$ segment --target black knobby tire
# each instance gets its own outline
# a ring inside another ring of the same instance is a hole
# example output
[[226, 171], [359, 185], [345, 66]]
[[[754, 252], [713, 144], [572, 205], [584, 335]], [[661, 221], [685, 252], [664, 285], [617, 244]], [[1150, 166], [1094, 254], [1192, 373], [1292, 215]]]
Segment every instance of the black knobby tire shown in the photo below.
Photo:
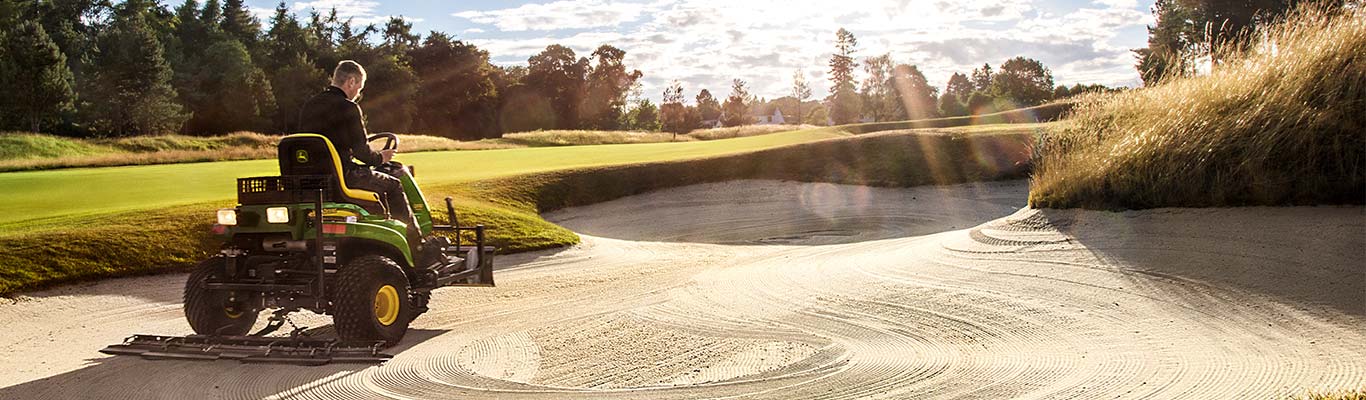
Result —
[[[399, 265], [388, 258], [376, 254], [354, 258], [338, 271], [335, 285], [334, 310], [334, 323], [338, 334], [342, 340], [374, 340], [383, 341], [391, 345], [398, 343], [403, 337], [413, 316], [413, 306], [410, 300], [408, 281]], [[385, 297], [388, 290], [392, 290], [393, 297]], [[391, 317], [386, 325], [386, 317]]]
[[187, 321], [195, 333], [210, 335], [247, 335], [259, 316], [259, 310], [249, 309], [247, 298], [238, 303], [229, 303], [229, 292], [206, 290], [203, 285], [205, 280], [222, 273], [226, 264], [222, 257], [213, 257], [198, 264], [187, 280], [184, 293], [184, 311]]

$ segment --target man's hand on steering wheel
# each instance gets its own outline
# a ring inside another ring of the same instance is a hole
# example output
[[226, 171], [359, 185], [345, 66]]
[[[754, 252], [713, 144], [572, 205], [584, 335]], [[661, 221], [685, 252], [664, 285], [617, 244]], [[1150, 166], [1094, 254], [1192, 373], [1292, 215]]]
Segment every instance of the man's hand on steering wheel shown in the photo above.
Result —
[[379, 152], [381, 155], [383, 164], [389, 164], [397, 151], [399, 143], [399, 140], [395, 134], [387, 132], [374, 134], [367, 138], [367, 142], [372, 142], [379, 139], [387, 139], [386, 143]]

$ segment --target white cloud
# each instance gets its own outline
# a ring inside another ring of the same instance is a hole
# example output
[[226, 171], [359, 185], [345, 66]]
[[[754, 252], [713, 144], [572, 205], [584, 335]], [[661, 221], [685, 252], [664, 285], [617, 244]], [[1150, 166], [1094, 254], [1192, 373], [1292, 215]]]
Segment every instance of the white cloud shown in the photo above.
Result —
[[610, 27], [637, 20], [647, 9], [647, 5], [639, 3], [610, 3], [600, 0], [562, 0], [542, 4], [532, 3], [513, 8], [484, 11], [463, 11], [451, 14], [477, 23], [493, 25], [503, 31], [549, 31], [567, 29]]
[[[393, 15], [376, 15], [375, 10], [379, 5], [378, 1], [360, 0], [315, 0], [295, 2], [291, 9], [295, 12], [304, 12], [315, 10], [320, 13], [325, 14], [334, 9], [337, 11], [338, 18], [342, 20], [351, 19], [354, 26], [361, 26], [371, 24], [381, 24], [388, 20]], [[403, 17], [408, 22], [423, 22], [424, 18]]]
[[485, 30], [478, 28], [470, 28], [462, 31], [462, 33], [466, 34], [483, 33], [485, 32]]
[[[827, 63], [834, 46], [834, 32], [843, 26], [858, 37], [858, 58], [890, 52], [895, 61], [917, 65], [935, 85], [942, 86], [953, 72], [966, 73], [986, 62], [996, 66], [1010, 57], [1023, 56], [1041, 60], [1054, 71], [1058, 83], [1130, 84], [1138, 80], [1128, 48], [1140, 46], [1145, 38], [1119, 37], [1119, 30], [1148, 23], [1151, 17], [1132, 7], [1094, 7], [1052, 16], [1036, 7], [1033, 0], [841, 0], [835, 5], [823, 0], [682, 0], [608, 7], [597, 1], [567, 0], [542, 5], [455, 14], [506, 32], [546, 30], [539, 34], [513, 34], [494, 39], [470, 39], [490, 52], [499, 64], [524, 64], [528, 57], [555, 43], [566, 45], [584, 57], [600, 44], [610, 44], [627, 51], [627, 65], [645, 72], [642, 86], [645, 96], [657, 100], [664, 85], [677, 78], [690, 95], [705, 87], [719, 97], [728, 93], [730, 79], [746, 79], [753, 94], [773, 99], [787, 94], [794, 70], [805, 70], [816, 98], [825, 97]], [[595, 15], [605, 7], [622, 11], [620, 15], [573, 21], [573, 11]], [[550, 28], [599, 28], [563, 34], [552, 33]], [[567, 3], [585, 7], [576, 11], [559, 9]], [[635, 23], [622, 29], [623, 21]], [[1121, 4], [1121, 0], [1101, 0]]]

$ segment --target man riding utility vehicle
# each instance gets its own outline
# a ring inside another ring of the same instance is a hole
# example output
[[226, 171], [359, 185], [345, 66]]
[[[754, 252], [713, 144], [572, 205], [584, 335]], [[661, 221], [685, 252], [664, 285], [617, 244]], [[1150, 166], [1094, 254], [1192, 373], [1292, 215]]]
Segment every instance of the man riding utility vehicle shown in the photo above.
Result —
[[[309, 100], [301, 112], [301, 128], [312, 132], [287, 135], [278, 142], [279, 175], [237, 179], [238, 206], [218, 211], [214, 232], [224, 240], [220, 252], [199, 264], [187, 279], [184, 295], [184, 315], [196, 335], [184, 336], [137, 335], [101, 351], [111, 354], [141, 355], [146, 358], [215, 359], [304, 364], [383, 361], [390, 356], [379, 351], [400, 342], [413, 319], [427, 310], [432, 290], [447, 286], [492, 286], [493, 246], [485, 246], [485, 226], [459, 226], [450, 197], [445, 199], [449, 225], [434, 225], [433, 214], [415, 180], [413, 168], [391, 160], [400, 143], [397, 135], [386, 133], [367, 136], [356, 100], [365, 82], [365, 71], [353, 61], [343, 61], [334, 72], [330, 88]], [[335, 335], [327, 330], [306, 330], [296, 326], [289, 336], [268, 336], [288, 322], [287, 315], [299, 309], [332, 316]], [[265, 327], [251, 333], [261, 311], [274, 309]], [[386, 140], [382, 151], [372, 151], [368, 142]]]

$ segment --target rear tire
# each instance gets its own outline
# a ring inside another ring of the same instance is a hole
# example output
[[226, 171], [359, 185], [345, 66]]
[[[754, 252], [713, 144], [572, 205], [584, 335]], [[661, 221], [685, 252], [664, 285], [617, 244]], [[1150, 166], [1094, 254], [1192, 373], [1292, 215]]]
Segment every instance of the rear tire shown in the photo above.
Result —
[[245, 298], [239, 298], [239, 302], [229, 303], [229, 293], [224, 291], [210, 291], [205, 289], [203, 284], [206, 279], [222, 274], [227, 262], [221, 257], [213, 257], [198, 264], [187, 280], [184, 295], [184, 311], [187, 321], [195, 333], [207, 335], [246, 335], [254, 325], [259, 315], [259, 310], [248, 309], [250, 302]]
[[375, 340], [385, 342], [390, 345], [398, 343], [403, 337], [413, 316], [413, 306], [409, 296], [408, 280], [399, 265], [389, 258], [377, 255], [356, 257], [337, 272], [334, 301], [334, 323], [339, 337], [344, 340], [370, 341]]

